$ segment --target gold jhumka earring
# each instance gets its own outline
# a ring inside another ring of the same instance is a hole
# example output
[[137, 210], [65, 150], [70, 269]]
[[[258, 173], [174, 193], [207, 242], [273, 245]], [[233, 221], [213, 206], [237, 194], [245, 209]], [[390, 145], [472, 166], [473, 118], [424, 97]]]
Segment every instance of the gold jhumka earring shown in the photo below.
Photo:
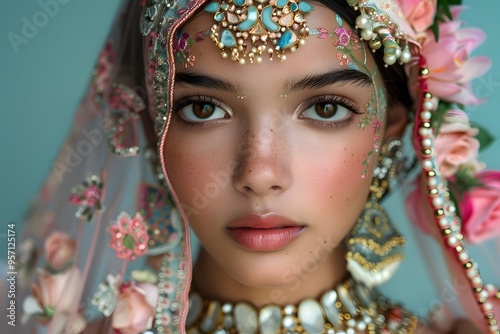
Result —
[[374, 172], [368, 200], [362, 213], [346, 240], [348, 250], [346, 257], [348, 270], [355, 279], [369, 287], [379, 285], [390, 279], [403, 258], [402, 249], [406, 242], [405, 238], [401, 236], [390, 222], [389, 217], [379, 201], [387, 191], [397, 175], [404, 170], [405, 160], [401, 151], [402, 144], [400, 139], [390, 139], [382, 146], [377, 165]]

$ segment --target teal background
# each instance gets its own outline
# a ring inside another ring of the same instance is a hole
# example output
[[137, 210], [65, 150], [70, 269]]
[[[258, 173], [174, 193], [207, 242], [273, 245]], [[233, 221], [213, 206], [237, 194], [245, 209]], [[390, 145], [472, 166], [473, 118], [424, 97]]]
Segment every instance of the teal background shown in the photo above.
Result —
[[[40, 4], [50, 1], [2, 0], [0, 4], [0, 99], [1, 103], [0, 134], [1, 169], [0, 190], [1, 225], [16, 222], [21, 227], [25, 210], [50, 171], [51, 166], [68, 132], [74, 112], [88, 83], [93, 65], [119, 4], [120, 0], [89, 0], [83, 1], [60, 0], [58, 11], [24, 44], [19, 45], [19, 49], [16, 53], [8, 39], [9, 32], [22, 35], [23, 17], [32, 22], [34, 16], [41, 18], [39, 12], [43, 11]], [[472, 8], [464, 12], [461, 17], [471, 25], [482, 27], [489, 35], [489, 41], [476, 50], [475, 55], [488, 55], [493, 61], [493, 68], [484, 78], [475, 81], [474, 86], [480, 96], [489, 100], [478, 108], [469, 109], [471, 120], [487, 127], [496, 137], [500, 137], [500, 62], [498, 33], [500, 4], [499, 0], [487, 0], [479, 1], [465, 0], [464, 4], [470, 4]], [[425, 310], [431, 305], [432, 293], [428, 280], [419, 278], [426, 273], [421, 273], [422, 261], [415, 253], [410, 252], [409, 261], [404, 262], [407, 270], [395, 278], [395, 289], [401, 293], [399, 297], [421, 307]], [[500, 141], [496, 141], [492, 146], [481, 153], [481, 159], [492, 169], [500, 170]], [[406, 219], [401, 210], [403, 202], [400, 196], [393, 196], [389, 201], [388, 212], [398, 212], [394, 218], [398, 222]], [[492, 277], [499, 277], [486, 268], [483, 272]], [[413, 300], [415, 291], [423, 292], [419, 297]], [[413, 293], [413, 297], [405, 297], [405, 293]], [[5, 233], [6, 229], [2, 228], [1, 233]]]

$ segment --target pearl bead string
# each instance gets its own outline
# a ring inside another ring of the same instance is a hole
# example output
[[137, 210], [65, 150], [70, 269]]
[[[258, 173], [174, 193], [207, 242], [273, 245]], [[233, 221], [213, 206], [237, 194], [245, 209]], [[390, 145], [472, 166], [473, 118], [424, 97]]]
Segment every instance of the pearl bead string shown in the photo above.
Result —
[[461, 229], [460, 219], [456, 214], [456, 209], [450, 198], [446, 180], [441, 177], [435, 159], [435, 155], [433, 151], [434, 138], [431, 125], [433, 109], [432, 94], [426, 91], [426, 80], [431, 72], [423, 63], [423, 57], [421, 57], [421, 66], [419, 76], [420, 84], [422, 91], [420, 111], [415, 120], [415, 131], [414, 136], [419, 139], [421, 147], [421, 165], [426, 179], [429, 202], [433, 210], [434, 218], [445, 245], [452, 249], [459, 262], [461, 263], [473, 292], [474, 297], [485, 319], [490, 334], [499, 334], [500, 332], [490, 299], [494, 297], [500, 298], [498, 290], [490, 284], [484, 285], [479, 272], [477, 263], [471, 257], [466, 247]]

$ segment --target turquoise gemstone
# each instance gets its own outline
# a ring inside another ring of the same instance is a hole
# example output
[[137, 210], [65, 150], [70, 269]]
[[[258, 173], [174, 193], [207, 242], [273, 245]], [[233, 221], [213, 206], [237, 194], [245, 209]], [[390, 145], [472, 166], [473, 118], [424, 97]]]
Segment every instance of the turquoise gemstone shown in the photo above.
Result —
[[311, 12], [315, 9], [314, 8], [312, 5], [305, 1], [300, 1], [298, 5], [301, 12], [306, 14]]
[[243, 6], [245, 4], [246, 0], [233, 0], [234, 4], [238, 5], [239, 6]]
[[226, 47], [234, 47], [237, 45], [236, 40], [232, 32], [226, 29], [227, 30], [223, 30], [221, 37], [221, 41], [224, 45]]
[[239, 30], [241, 31], [245, 31], [250, 29], [254, 26], [258, 19], [258, 13], [259, 15], [257, 8], [254, 6], [249, 6], [247, 12], [247, 17], [245, 21], [241, 22], [238, 26]]
[[219, 10], [219, 3], [217, 2], [211, 2], [204, 8], [205, 12], [215, 13], [216, 12]]
[[276, 3], [276, 7], [281, 8], [285, 7], [287, 4], [289, 0], [278, 0]]
[[290, 30], [285, 30], [287, 31], [283, 32], [279, 40], [278, 39], [277, 47], [279, 47], [279, 49], [285, 49], [291, 46], [296, 40], [296, 35]]
[[272, 20], [272, 13], [273, 7], [271, 6], [267, 6], [262, 10], [261, 15], [261, 20], [265, 27], [270, 31], [275, 32], [279, 30], [279, 25], [278, 25], [273, 21]]
[[224, 15], [222, 13], [218, 12], [214, 17], [214, 19], [218, 22], [219, 22], [223, 21], [224, 17]]
[[292, 3], [290, 6], [290, 7], [292, 10], [293, 11], [297, 11], [298, 7], [297, 3]]
[[226, 3], [222, 3], [221, 5], [221, 9], [225, 11], [229, 8], [229, 5]]

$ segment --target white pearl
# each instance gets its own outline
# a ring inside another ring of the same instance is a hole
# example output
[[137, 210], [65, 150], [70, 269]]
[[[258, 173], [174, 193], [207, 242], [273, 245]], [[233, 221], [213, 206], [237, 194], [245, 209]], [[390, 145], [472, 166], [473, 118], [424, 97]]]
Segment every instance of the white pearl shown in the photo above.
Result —
[[371, 40], [373, 37], [373, 32], [371, 30], [367, 29], [363, 29], [361, 32], [361, 35], [362, 39], [366, 40], [367, 41]]
[[423, 103], [423, 107], [427, 110], [432, 110], [434, 106], [432, 102], [430, 101], [426, 101]]
[[406, 51], [404, 51], [399, 58], [401, 62], [406, 63], [407, 63], [411, 60], [411, 56], [412, 57], [410, 52]]
[[448, 220], [445, 218], [441, 218], [439, 222], [439, 223], [441, 227], [445, 227], [449, 225]]
[[460, 253], [459, 255], [459, 259], [463, 262], [467, 261], [470, 257], [468, 253], [464, 251], [465, 252]]
[[400, 58], [401, 54], [401, 49], [398, 47], [396, 50], [395, 54], [396, 58]]
[[422, 111], [420, 114], [420, 116], [423, 121], [427, 121], [430, 120], [431, 116], [432, 116], [430, 111]]
[[458, 240], [457, 241], [456, 237], [452, 236], [448, 238], [448, 244], [453, 247], [454, 246], [457, 244]]
[[485, 289], [489, 291], [490, 292], [494, 292], [495, 290], [494, 286], [491, 284], [486, 284], [485, 287]]
[[482, 281], [480, 277], [478, 276], [477, 276], [472, 279], [472, 283], [476, 286], [478, 286], [482, 285], [483, 282]]
[[356, 18], [356, 23], [355, 23], [358, 28], [363, 29], [368, 25], [368, 17], [365, 15], [361, 15]]
[[397, 58], [395, 55], [384, 55], [383, 59], [386, 64], [388, 65], [392, 65], [396, 62]]
[[433, 205], [436, 207], [440, 207], [442, 206], [444, 201], [443, 200], [441, 197], [436, 197], [434, 198], [433, 199]]
[[431, 139], [427, 138], [425, 139], [423, 139], [422, 142], [422, 146], [426, 148], [430, 148], [432, 146], [432, 142]]
[[430, 160], [426, 160], [422, 162], [422, 167], [426, 170], [431, 170], [433, 167], [433, 165], [431, 161]]
[[479, 294], [481, 298], [487, 298], [488, 296], [488, 292], [484, 289], [482, 290], [481, 290], [480, 294]]
[[483, 310], [488, 311], [492, 310], [492, 304], [488, 302], [486, 303], [485, 303], [482, 305], [483, 309]]
[[431, 187], [435, 187], [437, 183], [437, 180], [434, 178], [430, 178], [432, 179], [428, 179], [428, 185]]
[[431, 133], [430, 129], [428, 128], [419, 128], [419, 132], [420, 136], [425, 137], [429, 137]]

